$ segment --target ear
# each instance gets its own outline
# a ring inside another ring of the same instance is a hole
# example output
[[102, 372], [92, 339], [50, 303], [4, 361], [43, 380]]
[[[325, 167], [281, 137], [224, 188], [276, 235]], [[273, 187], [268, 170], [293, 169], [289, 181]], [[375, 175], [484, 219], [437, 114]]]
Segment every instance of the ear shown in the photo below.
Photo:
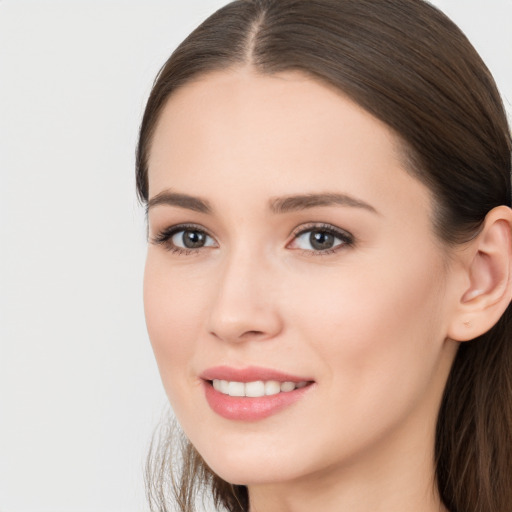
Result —
[[448, 337], [456, 341], [466, 341], [476, 338], [491, 329], [498, 321], [510, 303], [512, 296], [512, 210], [505, 206], [499, 206], [490, 211], [486, 217], [482, 229], [476, 238], [470, 242], [463, 252], [465, 261], [464, 270], [465, 274], [464, 285], [460, 292], [455, 314], [451, 319]]

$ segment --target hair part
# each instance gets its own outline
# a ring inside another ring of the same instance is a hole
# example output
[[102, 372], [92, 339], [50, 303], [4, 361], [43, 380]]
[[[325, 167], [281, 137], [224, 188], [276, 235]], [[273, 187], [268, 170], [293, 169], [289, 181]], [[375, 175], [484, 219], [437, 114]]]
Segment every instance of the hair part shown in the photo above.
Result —
[[[429, 188], [435, 200], [433, 226], [440, 240], [449, 245], [461, 243], [475, 236], [489, 211], [499, 205], [511, 205], [511, 139], [505, 111], [492, 76], [475, 50], [458, 27], [436, 8], [422, 0], [237, 0], [218, 10], [189, 35], [170, 57], [157, 76], [142, 121], [136, 157], [137, 192], [141, 201], [148, 201], [148, 165], [152, 139], [161, 113], [167, 101], [177, 89], [209, 73], [239, 66], [250, 66], [258, 73], [270, 75], [286, 71], [300, 71], [336, 88], [391, 128], [402, 142], [408, 171]], [[497, 325], [484, 335], [460, 347], [450, 374], [438, 418], [435, 450], [438, 488], [444, 504], [452, 512], [509, 512], [512, 501], [512, 376], [511, 310], [510, 306]], [[224, 482], [210, 470], [191, 446], [186, 442], [181, 477], [176, 489], [182, 512], [193, 510], [193, 499], [197, 484], [211, 488], [215, 501], [231, 512], [248, 511], [247, 488]], [[163, 489], [170, 467], [156, 456], [150, 490]], [[166, 511], [165, 497], [161, 495], [156, 510]]]

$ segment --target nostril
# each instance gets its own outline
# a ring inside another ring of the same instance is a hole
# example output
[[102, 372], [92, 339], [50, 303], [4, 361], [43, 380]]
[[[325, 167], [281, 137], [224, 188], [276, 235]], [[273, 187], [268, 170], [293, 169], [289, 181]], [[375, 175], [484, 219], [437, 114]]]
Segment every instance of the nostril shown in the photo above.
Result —
[[249, 330], [244, 332], [239, 336], [239, 340], [243, 340], [246, 341], [257, 338], [264, 338], [266, 334], [262, 331], [254, 330]]

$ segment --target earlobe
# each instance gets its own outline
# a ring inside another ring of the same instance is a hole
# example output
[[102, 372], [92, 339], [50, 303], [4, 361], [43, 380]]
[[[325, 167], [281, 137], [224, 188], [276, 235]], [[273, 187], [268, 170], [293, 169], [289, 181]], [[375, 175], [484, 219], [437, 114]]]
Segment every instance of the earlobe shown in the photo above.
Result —
[[495, 325], [506, 309], [512, 299], [512, 210], [505, 206], [499, 206], [490, 211], [486, 217], [482, 230], [475, 239], [468, 244], [467, 252], [468, 264], [465, 270], [467, 277], [465, 282], [470, 284], [462, 291], [457, 308], [457, 312], [451, 322], [448, 337], [456, 341], [467, 341], [475, 338], [485, 333]]

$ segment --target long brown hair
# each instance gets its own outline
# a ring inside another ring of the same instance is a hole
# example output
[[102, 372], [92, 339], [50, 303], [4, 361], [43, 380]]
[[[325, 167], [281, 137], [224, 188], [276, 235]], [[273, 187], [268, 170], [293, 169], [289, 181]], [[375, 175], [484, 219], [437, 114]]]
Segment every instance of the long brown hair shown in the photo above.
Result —
[[[511, 138], [504, 109], [492, 76], [466, 37], [444, 14], [423, 0], [236, 0], [207, 18], [175, 51], [157, 76], [141, 125], [136, 164], [137, 192], [143, 203], [148, 200], [148, 154], [158, 117], [170, 95], [178, 88], [209, 71], [250, 64], [258, 73], [270, 74], [297, 69], [335, 87], [394, 130], [404, 144], [408, 170], [431, 189], [436, 199], [434, 227], [440, 239], [450, 246], [472, 238], [489, 211], [497, 205], [511, 205]], [[510, 306], [495, 327], [481, 337], [460, 346], [448, 380], [438, 418], [435, 450], [438, 487], [443, 503], [452, 512], [510, 512], [512, 508], [512, 311]], [[174, 489], [180, 511], [193, 511], [196, 489], [209, 488], [216, 504], [232, 512], [248, 511], [247, 488], [222, 481], [205, 464], [189, 442], [183, 439], [178, 475], [171, 479], [173, 444], [167, 433], [155, 444], [148, 460], [148, 488], [153, 510], [167, 511], [167, 485]]]

